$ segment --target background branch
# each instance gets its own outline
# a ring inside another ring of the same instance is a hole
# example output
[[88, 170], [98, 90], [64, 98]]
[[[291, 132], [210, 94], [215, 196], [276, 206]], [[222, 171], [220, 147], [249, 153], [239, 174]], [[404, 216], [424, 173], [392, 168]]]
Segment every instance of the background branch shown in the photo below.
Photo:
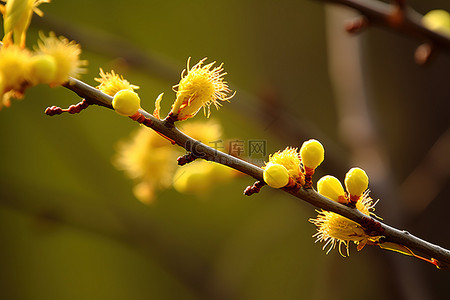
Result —
[[[405, 231], [402, 231], [368, 217], [357, 210], [340, 204], [329, 199], [319, 194], [312, 189], [304, 189], [294, 190], [286, 189], [290, 194], [319, 208], [337, 213], [360, 224], [367, 230], [373, 229], [382, 233], [386, 241], [403, 245], [414, 251], [417, 251], [432, 258], [437, 259], [442, 266], [450, 266], [450, 251], [441, 247], [420, 239]], [[208, 160], [217, 162], [230, 167], [248, 175], [259, 181], [263, 181], [263, 170], [259, 167], [210, 147], [186, 135], [177, 129], [172, 123], [157, 119], [152, 115], [142, 109], [138, 111], [149, 121], [144, 124], [172, 140], [178, 145], [184, 148], [188, 151], [195, 151], [202, 154], [202, 158]], [[75, 92], [81, 97], [85, 98], [92, 103], [98, 104], [105, 107], [112, 108], [112, 97], [105, 94], [81, 81], [71, 78], [65, 87]]]
[[410, 36], [424, 40], [447, 52], [450, 52], [450, 37], [429, 29], [422, 24], [422, 15], [412, 9], [410, 6], [406, 5], [400, 9], [397, 3], [393, 4], [384, 3], [380, 1], [358, 0], [323, 0], [323, 1], [347, 6], [356, 10], [368, 19], [369, 22]]

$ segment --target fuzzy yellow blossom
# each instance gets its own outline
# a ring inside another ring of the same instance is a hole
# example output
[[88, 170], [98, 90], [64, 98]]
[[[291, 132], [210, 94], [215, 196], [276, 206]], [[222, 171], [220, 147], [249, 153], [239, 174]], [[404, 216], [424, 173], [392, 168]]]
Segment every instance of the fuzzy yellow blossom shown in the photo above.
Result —
[[317, 185], [318, 193], [332, 200], [340, 203], [345, 204], [348, 202], [346, 198], [344, 189], [341, 183], [336, 177], [328, 175], [326, 175], [321, 178], [317, 183]]
[[176, 159], [179, 154], [168, 141], [147, 127], [141, 127], [134, 132], [129, 140], [123, 141], [118, 144], [117, 154], [114, 160], [114, 165], [119, 169], [125, 171], [126, 174], [136, 182], [133, 192], [137, 198], [144, 203], [150, 203], [155, 199], [155, 190], [168, 188], [172, 183], [172, 179], [176, 166]]
[[95, 78], [95, 80], [101, 84], [95, 87], [104, 93], [113, 97], [118, 91], [126, 89], [133, 91], [140, 88], [138, 86], [134, 85], [125, 79], [120, 74], [116, 74], [114, 70], [105, 73], [101, 67], [100, 69], [100, 78]]
[[[226, 166], [213, 162], [209, 162], [197, 159], [197, 160], [186, 165], [178, 168], [173, 178], [173, 187], [180, 193], [195, 195], [201, 197], [206, 196], [216, 185], [226, 183], [236, 176], [237, 176], [238, 172]], [[208, 145], [221, 139], [222, 133], [222, 127], [220, 123], [213, 119], [206, 121], [187, 122], [180, 125], [180, 130], [191, 137]]]
[[199, 141], [207, 145], [219, 140], [221, 138], [223, 130], [221, 125], [216, 119], [210, 119], [206, 121], [193, 121], [180, 124], [179, 128], [180, 130], [194, 139]]
[[208, 196], [211, 190], [219, 183], [225, 183], [235, 176], [236, 172], [230, 168], [220, 164], [203, 160], [197, 160], [184, 166], [178, 168], [173, 178], [173, 185], [174, 189], [181, 193], [194, 195], [200, 197]]
[[137, 113], [140, 108], [140, 99], [137, 93], [136, 93], [128, 89], [124, 89], [117, 92], [114, 96], [112, 101], [112, 105], [115, 111], [119, 114], [123, 116], [131, 116]]
[[[197, 160], [182, 167], [177, 167], [177, 157], [186, 154], [178, 148], [173, 146], [165, 139], [153, 131], [145, 127], [140, 127], [132, 136], [130, 140], [122, 141], [119, 145], [117, 154], [113, 162], [117, 168], [124, 171], [131, 178], [135, 180], [134, 194], [141, 201], [145, 203], [149, 203], [153, 201], [155, 197], [155, 191], [169, 188], [172, 184], [179, 192], [197, 195], [206, 193], [218, 184], [226, 183], [238, 174], [235, 170], [219, 164], [205, 161], [201, 164], [197, 164]], [[183, 124], [182, 129], [187, 135], [195, 135], [196, 139], [201, 140], [207, 143], [220, 139], [222, 131], [220, 124], [216, 121], [212, 120], [205, 122], [194, 122]]]
[[18, 45], [23, 48], [25, 47], [26, 37], [26, 32], [30, 24], [31, 19], [33, 12], [41, 16], [43, 15], [42, 11], [37, 8], [41, 3], [49, 3], [51, 0], [7, 0], [4, 8], [2, 8], [3, 15], [4, 21], [4, 29], [5, 35], [3, 41], [7, 46], [11, 44], [14, 38], [14, 44]]
[[276, 188], [281, 188], [286, 186], [289, 182], [289, 174], [286, 168], [282, 165], [269, 162], [264, 168], [263, 177], [265, 183], [271, 187]]
[[422, 19], [422, 23], [428, 28], [431, 30], [433, 30], [446, 35], [450, 35], [450, 13], [444, 10], [440, 9], [435, 9], [437, 10], [432, 10], [425, 14]]
[[7, 47], [4, 46], [0, 48], [0, 72], [2, 79], [2, 88], [0, 91], [1, 102], [0, 100], [0, 109], [4, 106], [10, 106], [10, 97], [18, 98], [22, 98], [26, 88], [29, 86], [29, 71], [31, 55], [29, 51], [14, 45], [11, 45]]
[[359, 168], [352, 168], [346, 174], [344, 182], [351, 202], [356, 203], [358, 199], [362, 196], [365, 191], [367, 190], [369, 181], [368, 177], [365, 171]]
[[287, 147], [285, 150], [277, 152], [269, 156], [269, 162], [266, 166], [270, 163], [283, 165], [287, 169], [290, 178], [299, 183], [303, 185], [304, 183], [304, 175], [301, 171], [300, 164], [300, 160], [298, 150], [297, 148]]
[[[312, 236], [316, 238], [316, 242], [323, 242], [325, 243], [323, 247], [324, 251], [328, 246], [327, 254], [338, 245], [339, 252], [343, 256], [349, 255], [349, 243], [354, 242], [357, 246], [358, 251], [362, 249], [368, 242], [376, 242], [382, 237], [378, 236], [370, 236], [365, 232], [363, 227], [357, 223], [346, 218], [338, 214], [331, 212], [321, 210], [316, 219], [310, 219], [309, 221], [317, 226], [317, 233]], [[366, 215], [371, 215], [375, 205], [372, 200], [368, 195], [367, 191], [356, 205], [357, 209]], [[344, 245], [346, 249], [345, 253], [342, 252], [341, 245]]]
[[84, 73], [86, 69], [82, 68], [88, 63], [86, 61], [80, 60], [81, 48], [75, 41], [70, 41], [63, 36], [58, 37], [51, 31], [48, 37], [41, 33], [37, 51], [40, 54], [46, 54], [51, 56], [54, 58], [56, 65], [56, 72], [54, 80], [51, 83], [52, 86], [60, 85], [68, 81], [70, 77], [78, 78], [80, 74]]
[[177, 93], [177, 97], [172, 107], [171, 114], [175, 120], [184, 120], [195, 116], [199, 110], [203, 107], [206, 116], [209, 117], [210, 113], [210, 107], [212, 104], [218, 109], [220, 105], [219, 101], [227, 101], [235, 95], [228, 95], [231, 91], [222, 77], [227, 74], [223, 72], [222, 63], [217, 67], [213, 67], [215, 62], [206, 65], [202, 65], [206, 59], [206, 57], [191, 68], [189, 68], [190, 59], [188, 59], [187, 68], [182, 72], [181, 79], [178, 85], [174, 86], [174, 89]]
[[39, 54], [32, 57], [30, 61], [29, 80], [33, 85], [40, 84], [50, 84], [54, 80], [56, 73], [56, 63], [53, 57], [49, 55]]

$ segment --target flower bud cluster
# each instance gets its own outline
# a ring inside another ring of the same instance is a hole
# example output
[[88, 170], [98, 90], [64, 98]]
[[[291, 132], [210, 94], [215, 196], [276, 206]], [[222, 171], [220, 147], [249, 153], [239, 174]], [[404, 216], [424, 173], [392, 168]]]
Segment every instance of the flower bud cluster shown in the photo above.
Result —
[[1, 97], [0, 106], [10, 106], [10, 101], [11, 97], [19, 99], [22, 98], [27, 88], [40, 84], [46, 84], [52, 86], [57, 86], [63, 84], [68, 81], [70, 77], [77, 77], [84, 71], [82, 67], [86, 63], [78, 58], [81, 53], [79, 45], [74, 42], [70, 42], [63, 37], [56, 37], [53, 32], [47, 37], [42, 34], [36, 50], [32, 51], [26, 48], [22, 48], [14, 44], [3, 44], [0, 50], [0, 93]]
[[5, 34], [2, 40], [0, 52], [0, 109], [4, 106], [10, 106], [10, 99], [15, 98], [19, 99], [22, 98], [27, 88], [40, 84], [47, 84], [51, 86], [61, 85], [67, 82], [70, 77], [77, 77], [84, 71], [83, 66], [87, 63], [79, 59], [81, 52], [80, 46], [73, 41], [69, 41], [63, 37], [56, 37], [55, 33], [50, 33], [48, 37], [41, 33], [38, 45], [34, 51], [30, 50], [25, 47], [26, 32], [28, 28], [33, 12], [41, 16], [42, 12], [37, 7], [38, 5], [50, 1], [44, 0], [23, 0], [21, 1], [7, 1], [6, 5], [0, 7], [3, 14], [3, 22]]
[[324, 160], [324, 149], [321, 143], [317, 140], [311, 139], [312, 140], [305, 141], [300, 149], [289, 147], [282, 151], [278, 151], [269, 157], [269, 162], [263, 167], [264, 171], [263, 176], [264, 181], [270, 186], [274, 188], [292, 187], [297, 186], [311, 187], [312, 183], [312, 175], [314, 174], [315, 170]]
[[355, 206], [361, 198], [368, 187], [369, 180], [367, 175], [365, 171], [360, 168], [355, 167], [349, 170], [346, 175], [344, 181], [347, 192], [345, 192], [343, 187], [340, 181], [336, 177], [329, 175], [324, 176], [318, 181], [317, 186], [318, 192], [324, 196], [339, 203], [344, 204], [349, 204]]
[[[375, 204], [368, 194], [368, 177], [365, 171], [359, 168], [352, 168], [347, 172], [344, 182], [346, 191], [341, 183], [336, 177], [329, 175], [324, 176], [318, 181], [317, 186], [318, 193], [336, 202], [354, 207], [364, 214], [369, 216], [373, 214]], [[358, 245], [356, 249], [361, 250], [367, 243], [371, 242], [375, 243], [379, 240], [380, 236], [369, 236], [361, 225], [338, 214], [331, 212], [322, 210], [316, 218], [309, 221], [317, 226], [316, 241], [325, 242], [324, 249], [329, 245], [328, 253], [332, 249], [338, 244], [341, 255], [346, 256], [342, 253], [341, 246], [344, 245], [348, 256], [349, 250], [349, 242], [353, 242]]]

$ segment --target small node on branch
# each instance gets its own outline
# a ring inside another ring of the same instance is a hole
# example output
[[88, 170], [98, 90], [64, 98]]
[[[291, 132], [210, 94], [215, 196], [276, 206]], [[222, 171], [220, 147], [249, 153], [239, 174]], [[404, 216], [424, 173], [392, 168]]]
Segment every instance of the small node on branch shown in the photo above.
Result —
[[261, 181], [257, 181], [252, 185], [247, 187], [244, 191], [244, 195], [249, 196], [250, 196], [256, 193], [259, 193], [261, 189], [267, 183], [265, 183]]
[[198, 158], [197, 156], [192, 153], [188, 153], [188, 154], [178, 157], [178, 160], [177, 158], [178, 165], [182, 166], [192, 162]]
[[360, 16], [355, 19], [350, 21], [346, 24], [345, 29], [348, 33], [355, 34], [360, 32], [364, 29], [365, 29], [369, 26], [369, 22], [367, 18], [364, 16]]
[[45, 113], [46, 115], [51, 116], [57, 115], [61, 114], [65, 112], [72, 114], [76, 114], [87, 108], [90, 104], [86, 99], [83, 99], [83, 100], [75, 105], [68, 106], [70, 107], [66, 109], [65, 109], [55, 106], [53, 106], [46, 108]]
[[433, 47], [430, 43], [423, 43], [422, 45], [418, 46], [415, 52], [414, 57], [415, 62], [419, 65], [424, 65], [429, 61], [431, 56], [432, 56], [434, 48]]
[[173, 126], [174, 126], [175, 121], [177, 121], [177, 116], [175, 116], [171, 111], [163, 121], [167, 124]]
[[387, 22], [394, 28], [398, 28], [404, 23], [405, 19], [404, 1], [393, 1], [397, 3], [392, 5], [392, 9], [391, 13], [387, 16]]
[[152, 122], [149, 118], [148, 120], [143, 114], [142, 115], [139, 111], [134, 114], [128, 117], [131, 119], [141, 124], [143, 124], [147, 126], [149, 126], [153, 123]]

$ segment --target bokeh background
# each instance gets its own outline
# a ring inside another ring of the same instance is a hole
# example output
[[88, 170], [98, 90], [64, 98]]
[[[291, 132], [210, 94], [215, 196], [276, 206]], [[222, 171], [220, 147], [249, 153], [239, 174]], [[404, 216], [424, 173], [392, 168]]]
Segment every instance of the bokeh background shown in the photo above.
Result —
[[[158, 192], [156, 201], [149, 206], [139, 202], [131, 193], [133, 182], [111, 164], [117, 143], [128, 136], [137, 125], [107, 109], [92, 107], [78, 115], [46, 116], [43, 112], [47, 106], [56, 105], [66, 107], [80, 100], [67, 89], [38, 86], [27, 91], [26, 97], [0, 112], [0, 299], [387, 299], [443, 299], [448, 295], [449, 271], [441, 271], [420, 260], [371, 247], [358, 252], [352, 244], [350, 258], [342, 258], [336, 250], [326, 255], [312, 237], [316, 229], [307, 219], [316, 215], [313, 207], [279, 191], [266, 188], [252, 197], [242, 196], [243, 189], [254, 182], [251, 178], [241, 177], [230, 183], [214, 187], [209, 195], [200, 198], [182, 194], [170, 189]], [[27, 41], [30, 46], [34, 44], [39, 30], [56, 32], [78, 41], [83, 47], [82, 58], [89, 60], [88, 72], [81, 79], [94, 86], [99, 66], [107, 70], [113, 68], [141, 87], [139, 91], [145, 109], [152, 111], [154, 98], [165, 91], [164, 113], [168, 111], [174, 95], [171, 89], [178, 80], [189, 56], [194, 62], [204, 57], [224, 63], [230, 87], [238, 92], [231, 102], [212, 114], [225, 127], [223, 139], [266, 140], [269, 154], [290, 145], [299, 147], [304, 140], [318, 137], [326, 147], [326, 158], [317, 175], [332, 174], [342, 179], [351, 166], [361, 166], [368, 171], [373, 198], [378, 199], [377, 212], [386, 222], [450, 249], [449, 223], [450, 195], [449, 173], [450, 53], [439, 50], [427, 66], [414, 64], [414, 50], [422, 42], [373, 26], [356, 37], [344, 33], [345, 22], [354, 16], [353, 12], [315, 1], [136, 1], [56, 1], [39, 6], [46, 13], [43, 19], [34, 17]], [[420, 14], [435, 8], [450, 9], [448, 0], [419, 1], [408, 1]]]

